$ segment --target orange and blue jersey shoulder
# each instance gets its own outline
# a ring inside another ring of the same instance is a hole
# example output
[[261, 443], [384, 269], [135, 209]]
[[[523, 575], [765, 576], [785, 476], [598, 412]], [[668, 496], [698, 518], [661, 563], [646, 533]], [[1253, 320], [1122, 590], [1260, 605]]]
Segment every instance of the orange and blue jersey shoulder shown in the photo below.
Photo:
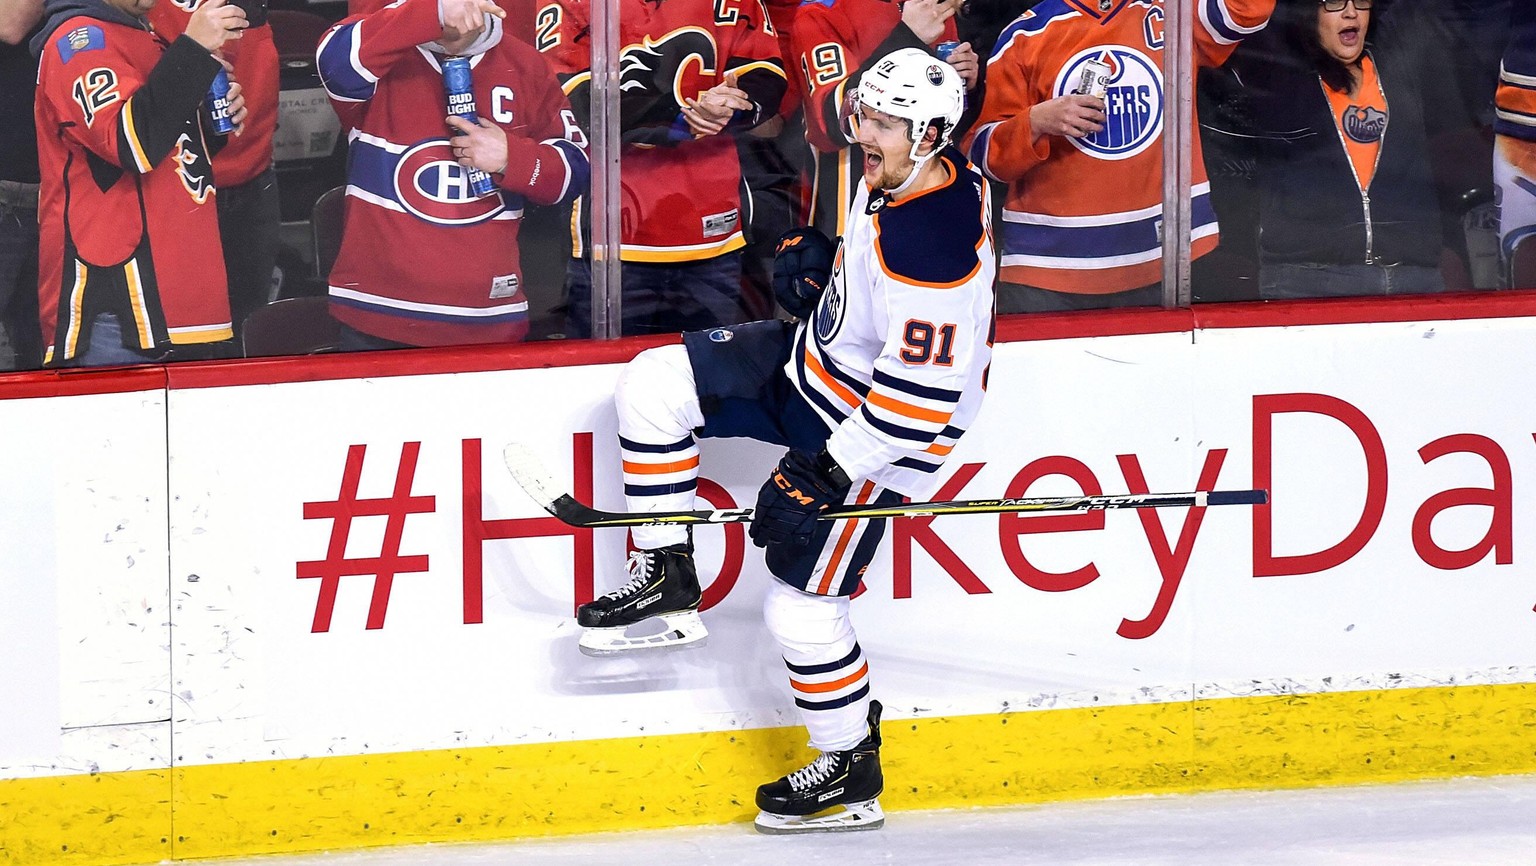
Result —
[[872, 200], [861, 182], [829, 283], [814, 315], [800, 326], [786, 373], [796, 389], [833, 432], [827, 447], [846, 472], [912, 496], [924, 496], [936, 486], [935, 474], [979, 410], [990, 353], [995, 270], [988, 189], [983, 177], [953, 149], [940, 156], [950, 174], [946, 184], [894, 203], [880, 195]]

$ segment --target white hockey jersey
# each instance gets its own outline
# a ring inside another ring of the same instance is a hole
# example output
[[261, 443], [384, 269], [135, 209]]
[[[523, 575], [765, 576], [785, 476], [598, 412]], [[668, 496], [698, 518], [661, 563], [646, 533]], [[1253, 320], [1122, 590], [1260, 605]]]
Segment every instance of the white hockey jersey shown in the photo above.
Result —
[[831, 455], [852, 479], [866, 478], [911, 497], [928, 498], [939, 485], [937, 470], [976, 416], [985, 391], [993, 337], [995, 264], [988, 183], [959, 153], [951, 147], [936, 157], [946, 163], [948, 182], [895, 203], [882, 195], [871, 200], [867, 184], [860, 181], [830, 280], [814, 315], [799, 326], [785, 373], [800, 394], [833, 430], [827, 446]]

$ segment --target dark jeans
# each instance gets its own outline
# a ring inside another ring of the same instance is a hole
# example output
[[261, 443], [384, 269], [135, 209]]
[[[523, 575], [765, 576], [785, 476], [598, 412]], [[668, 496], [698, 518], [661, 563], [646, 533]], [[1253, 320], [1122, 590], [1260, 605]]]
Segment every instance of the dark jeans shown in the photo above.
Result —
[[245, 316], [271, 300], [273, 270], [276, 259], [280, 218], [279, 199], [275, 170], [271, 166], [246, 184], [218, 188], [216, 197], [221, 237], [229, 286], [232, 321], [237, 345], [242, 334]]
[[[0, 370], [17, 369], [39, 369], [42, 361], [42, 342], [38, 308], [38, 215], [36, 203], [36, 185], [5, 184], [0, 193], [0, 327], [4, 332], [15, 360], [0, 351]], [[29, 188], [31, 200], [23, 203]]]
[[1408, 265], [1383, 266], [1362, 264], [1330, 265], [1273, 263], [1261, 265], [1260, 294], [1263, 299], [1294, 299], [1400, 295], [1445, 292], [1447, 288], [1439, 270], [1431, 267]]
[[[701, 261], [658, 264], [625, 261], [622, 265], [622, 335], [671, 333], [712, 328], [753, 319], [751, 307], [742, 294], [742, 267], [739, 251]], [[591, 337], [591, 263], [582, 259], [571, 259], [567, 273], [567, 337], [582, 338]]]
[[997, 305], [999, 313], [1044, 313], [1127, 307], [1160, 306], [1162, 302], [1162, 288], [1160, 283], [1120, 292], [1101, 294], [1088, 294], [1059, 292], [1037, 287], [1002, 282], [997, 285]]

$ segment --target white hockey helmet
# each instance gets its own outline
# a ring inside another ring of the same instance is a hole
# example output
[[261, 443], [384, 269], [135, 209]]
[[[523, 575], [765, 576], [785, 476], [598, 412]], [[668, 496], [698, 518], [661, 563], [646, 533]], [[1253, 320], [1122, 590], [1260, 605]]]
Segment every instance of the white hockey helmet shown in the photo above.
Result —
[[[915, 162], [922, 163], [949, 143], [964, 110], [964, 83], [951, 65], [918, 48], [904, 48], [892, 52], [879, 59], [861, 79], [857, 89], [850, 97], [845, 112], [849, 122], [845, 122], [845, 130], [852, 140], [859, 109], [865, 106], [909, 121], [912, 144], [910, 155]], [[928, 155], [919, 156], [918, 149], [931, 122], [938, 124], [938, 137]]]

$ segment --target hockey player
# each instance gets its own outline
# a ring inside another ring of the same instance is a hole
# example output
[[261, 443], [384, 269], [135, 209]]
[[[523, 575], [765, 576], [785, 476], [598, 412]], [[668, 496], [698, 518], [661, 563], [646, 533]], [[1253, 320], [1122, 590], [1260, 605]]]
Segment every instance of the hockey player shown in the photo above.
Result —
[[[691, 509], [699, 470], [696, 437], [748, 437], [789, 447], [759, 492], [750, 532], [775, 577], [765, 599], [766, 624], [781, 646], [793, 693], [819, 757], [807, 767], [758, 788], [759, 830], [770, 833], [880, 826], [879, 703], [870, 700], [868, 667], [849, 619], [849, 601], [884, 532], [884, 519], [817, 521], [818, 511], [839, 503], [892, 503], [933, 493], [936, 471], [979, 411], [991, 350], [994, 262], [987, 183], [949, 143], [963, 106], [963, 83], [953, 68], [919, 49], [901, 49], [875, 62], [844, 114], [846, 133], [862, 147], [862, 179], [830, 272], [801, 251], [821, 236], [808, 228], [786, 243], [775, 280], [781, 304], [804, 319], [796, 325], [775, 320], [685, 334], [682, 344], [646, 350], [627, 366], [616, 393], [626, 498], [631, 511]], [[684, 527], [636, 527], [631, 582], [577, 611], [586, 647], [609, 651], [696, 641], [706, 634], [696, 612], [700, 598], [690, 537]], [[658, 615], [673, 629], [662, 637], [627, 638], [623, 628]]]
[[[245, 13], [221, 0], [206, 1], [189, 19], [185, 33], [168, 43], [152, 33], [142, 16], [156, 0], [47, 0], [46, 22], [29, 44], [40, 62], [35, 112], [41, 174], [39, 296], [45, 364], [102, 365], [162, 360], [173, 345], [207, 344], [230, 339], [232, 330], [217, 220], [214, 180], [209, 161], [209, 139], [200, 123], [205, 96], [221, 65], [213, 53], [245, 28]], [[244, 98], [235, 82], [231, 87], [231, 118], [238, 124], [245, 120]], [[214, 251], [214, 255], [185, 255], [186, 250]]]
[[[987, 97], [966, 148], [971, 159], [990, 178], [1009, 185], [1003, 211], [1000, 312], [1024, 312], [1161, 304], [1162, 161], [1164, 81], [1164, 0], [1043, 0], [1004, 29], [987, 64]], [[1241, 40], [1266, 26], [1276, 0], [1200, 0], [1184, 7], [1199, 17], [1193, 25], [1197, 64], [1221, 65]], [[1192, 258], [1202, 257], [1217, 246], [1217, 225], [1198, 139], [1194, 136]]]
[[[525, 202], [547, 205], [571, 201], [585, 188], [588, 172], [585, 139], [551, 70], [534, 48], [517, 39], [502, 39], [502, 10], [491, 0], [399, 0], [367, 14], [350, 17], [329, 30], [318, 46], [317, 61], [324, 85], [350, 134], [346, 218], [342, 243], [330, 277], [330, 310], [343, 325], [342, 349], [368, 349], [517, 341], [528, 333], [528, 303], [523, 288], [517, 236]], [[477, 123], [447, 113], [442, 68], [447, 56], [468, 57]], [[490, 174], [495, 188], [477, 196], [470, 187], [470, 167]]]
[[[832, 239], [842, 235], [852, 198], [856, 194], [862, 158], [859, 147], [840, 128], [839, 116], [846, 95], [855, 91], [863, 74], [875, 60], [906, 46], [925, 50], [939, 42], [956, 40], [955, 16], [960, 0], [819, 0], [803, 3], [795, 15], [790, 41], [794, 51], [790, 61], [797, 74], [804, 99], [806, 137], [812, 149], [811, 223]], [[976, 85], [979, 59], [969, 43], [960, 43], [948, 57], [970, 90]]]
[[[1501, 252], [1506, 268], [1506, 280], [1513, 279], [1515, 254], [1521, 245], [1536, 246], [1536, 184], [1536, 5], [1526, 2], [1511, 3], [1511, 36], [1502, 61], [1496, 104], [1494, 171], [1499, 199]], [[1530, 285], [1511, 285], [1510, 288], [1534, 288]]]

